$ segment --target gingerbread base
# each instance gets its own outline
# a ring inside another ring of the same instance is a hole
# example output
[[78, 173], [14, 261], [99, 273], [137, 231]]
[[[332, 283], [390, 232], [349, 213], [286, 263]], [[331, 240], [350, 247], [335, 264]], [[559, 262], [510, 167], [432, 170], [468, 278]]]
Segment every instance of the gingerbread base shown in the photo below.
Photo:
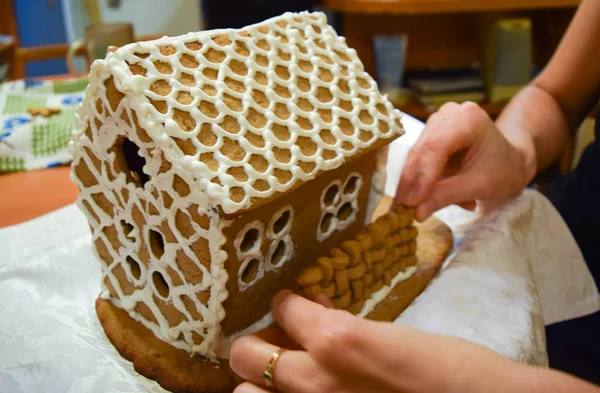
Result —
[[[232, 392], [239, 381], [230, 368], [226, 360], [221, 361], [218, 367], [214, 364], [197, 357], [191, 358], [187, 352], [175, 348], [156, 338], [151, 331], [129, 317], [126, 312], [104, 299], [96, 299], [96, 310], [100, 321], [109, 339], [123, 357], [133, 362], [136, 371], [147, 378], [155, 380], [165, 389], [179, 393], [211, 393]], [[383, 321], [393, 321], [420, 294], [435, 275], [453, 246], [452, 234], [449, 228], [437, 219], [432, 218], [419, 225], [418, 247], [417, 254], [419, 261], [417, 272], [410, 278], [399, 283], [382, 302], [377, 305], [367, 316], [368, 319]]]
[[135, 370], [142, 375], [159, 383], [163, 388], [176, 393], [219, 393], [232, 392], [237, 384], [235, 380], [236, 376], [231, 370], [227, 360], [222, 360], [218, 366], [199, 357], [190, 357], [188, 353], [172, 346], [156, 338], [153, 333], [138, 322], [129, 317], [125, 311], [113, 305], [110, 301], [100, 298], [96, 299], [96, 312], [108, 338], [122, 356], [133, 363]]
[[417, 238], [417, 249], [416, 253], [418, 260], [418, 268], [414, 275], [408, 279], [400, 282], [395, 286], [384, 300], [375, 306], [375, 308], [365, 317], [368, 319], [382, 321], [392, 321], [396, 319], [426, 287], [435, 276], [444, 261], [453, 247], [453, 237], [450, 228], [440, 221], [434, 218], [430, 218], [423, 223], [415, 223], [419, 230], [419, 234]]

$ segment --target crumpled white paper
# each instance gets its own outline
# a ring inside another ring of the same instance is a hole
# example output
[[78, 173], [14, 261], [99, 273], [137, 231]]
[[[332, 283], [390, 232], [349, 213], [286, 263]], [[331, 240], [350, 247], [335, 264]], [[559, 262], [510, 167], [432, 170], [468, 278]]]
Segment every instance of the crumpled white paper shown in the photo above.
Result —
[[[438, 333], [458, 336], [488, 347], [506, 356], [527, 364], [548, 365], [544, 326], [553, 323], [587, 315], [600, 309], [600, 299], [597, 288], [578, 247], [562, 218], [549, 201], [537, 191], [527, 190], [512, 202], [482, 217], [453, 205], [434, 214], [451, 227], [455, 238], [455, 249], [444, 265], [443, 271], [396, 321]], [[393, 196], [408, 152], [422, 132], [423, 124], [406, 115], [403, 122], [408, 136], [397, 140], [391, 144], [387, 172], [386, 194]]]
[[[463, 337], [524, 363], [547, 365], [543, 324], [593, 312], [600, 307], [600, 302], [596, 288], [573, 239], [556, 211], [540, 194], [530, 191], [502, 209], [476, 221], [475, 215], [453, 206], [436, 214], [452, 227], [457, 240], [454, 255], [443, 271], [397, 321], [435, 332]], [[73, 204], [53, 213], [19, 225], [0, 230], [0, 393], [42, 392], [46, 393], [115, 392], [165, 392], [157, 384], [137, 374], [130, 363], [122, 358], [107, 340], [95, 314], [94, 303], [100, 288], [100, 268], [92, 254], [89, 231], [84, 217]], [[418, 136], [420, 124], [406, 117], [408, 135], [392, 145], [388, 171], [398, 179], [401, 162], [395, 161], [397, 150], [406, 151]], [[390, 176], [387, 189], [395, 190], [394, 177]]]

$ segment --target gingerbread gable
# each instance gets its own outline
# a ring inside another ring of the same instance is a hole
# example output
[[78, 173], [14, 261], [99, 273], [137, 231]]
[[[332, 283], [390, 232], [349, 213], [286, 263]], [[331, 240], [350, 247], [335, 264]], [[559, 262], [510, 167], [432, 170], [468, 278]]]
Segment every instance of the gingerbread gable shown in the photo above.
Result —
[[[103, 296], [170, 345], [214, 360], [227, 346], [227, 338], [246, 328], [255, 328], [268, 310], [268, 301], [277, 290], [294, 285], [296, 276], [325, 252], [360, 231], [382, 186], [384, 167], [375, 157], [386, 156], [380, 148], [402, 134], [399, 112], [379, 93], [373, 79], [365, 72], [354, 51], [328, 26], [324, 14], [287, 14], [244, 29], [203, 32], [124, 46], [93, 64], [85, 97], [79, 111], [73, 139], [73, 179], [81, 190], [77, 201], [91, 227], [93, 246], [103, 271]], [[244, 239], [249, 232], [248, 223], [259, 229], [255, 247], [243, 247]], [[277, 231], [275, 223], [288, 212], [286, 224]]]
[[327, 23], [325, 15], [320, 13], [301, 13], [284, 15], [241, 30], [232, 29], [202, 32], [128, 45], [109, 53], [105, 60], [94, 64], [91, 75], [112, 75], [116, 91], [123, 95], [150, 139], [164, 152], [164, 159], [181, 171], [189, 173], [191, 190], [205, 194], [209, 205], [231, 215], [257, 207], [316, 177], [385, 144], [402, 133], [400, 114], [378, 90], [375, 82], [365, 71], [357, 56]]

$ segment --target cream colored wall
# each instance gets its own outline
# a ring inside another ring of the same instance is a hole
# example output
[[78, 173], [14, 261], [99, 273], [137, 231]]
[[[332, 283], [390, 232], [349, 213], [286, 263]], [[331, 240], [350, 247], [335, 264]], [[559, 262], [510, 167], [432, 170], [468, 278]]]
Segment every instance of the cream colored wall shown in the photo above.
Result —
[[103, 23], [120, 22], [128, 21], [134, 23], [134, 30], [136, 35], [148, 35], [152, 34], [171, 35], [177, 35], [184, 34], [189, 32], [202, 30], [202, 24], [200, 0], [121, 0], [118, 8], [112, 8], [108, 6], [109, 1], [103, 0], [98, 0], [101, 19]]
[[573, 154], [572, 168], [576, 167], [580, 159], [581, 155], [585, 149], [590, 143], [594, 141], [594, 133], [595, 119], [588, 117], [580, 126], [576, 134], [575, 138], [574, 155]]

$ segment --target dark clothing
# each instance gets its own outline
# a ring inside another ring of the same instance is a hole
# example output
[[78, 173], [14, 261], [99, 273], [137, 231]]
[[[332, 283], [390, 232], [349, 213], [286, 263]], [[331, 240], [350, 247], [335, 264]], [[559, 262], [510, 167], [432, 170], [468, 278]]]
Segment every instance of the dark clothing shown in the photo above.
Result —
[[[597, 118], [595, 133], [596, 141], [586, 149], [576, 169], [557, 180], [549, 189], [546, 195], [563, 217], [579, 246], [596, 283], [600, 285], [600, 145], [600, 118]], [[551, 325], [546, 328], [548, 350], [551, 367], [567, 372], [600, 385], [600, 311], [591, 315]]]
[[206, 29], [233, 28], [241, 28], [251, 24], [258, 23], [270, 18], [278, 16], [286, 12], [293, 12], [310, 11], [314, 7], [315, 0], [203, 0], [202, 2], [205, 25]]

